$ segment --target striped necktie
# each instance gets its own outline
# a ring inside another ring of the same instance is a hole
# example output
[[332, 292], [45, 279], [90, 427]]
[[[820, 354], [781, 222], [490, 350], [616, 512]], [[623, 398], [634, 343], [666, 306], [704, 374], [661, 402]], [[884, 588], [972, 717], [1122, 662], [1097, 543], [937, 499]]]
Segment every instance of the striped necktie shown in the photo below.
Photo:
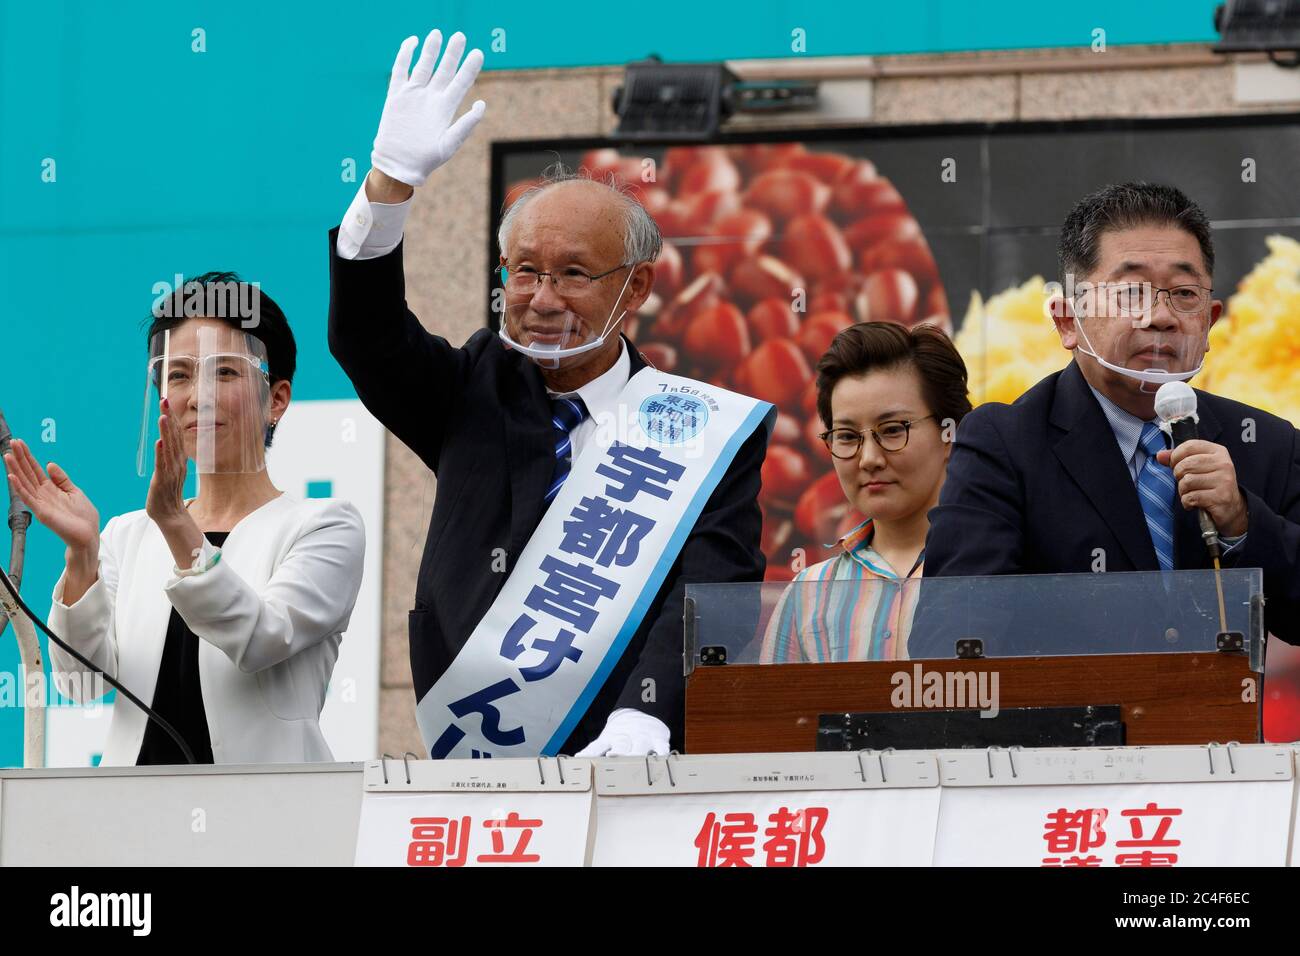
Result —
[[1161, 570], [1171, 571], [1174, 564], [1174, 514], [1173, 507], [1177, 486], [1171, 469], [1157, 462], [1156, 453], [1166, 448], [1164, 435], [1154, 423], [1144, 423], [1140, 440], [1148, 457], [1137, 479], [1139, 497]]
[[554, 450], [556, 461], [551, 483], [544, 497], [546, 503], [551, 502], [570, 473], [572, 456], [571, 433], [589, 414], [581, 398], [576, 396], [571, 398], [557, 398], [551, 400], [552, 412], [552, 423], [555, 429], [555, 441]]

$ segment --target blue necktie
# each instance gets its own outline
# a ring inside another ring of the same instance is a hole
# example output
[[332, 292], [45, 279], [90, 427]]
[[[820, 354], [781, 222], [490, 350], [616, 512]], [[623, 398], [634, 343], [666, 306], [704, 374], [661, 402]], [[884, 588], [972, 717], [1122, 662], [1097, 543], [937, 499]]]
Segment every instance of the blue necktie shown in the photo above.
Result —
[[1140, 441], [1148, 457], [1138, 476], [1137, 485], [1140, 501], [1161, 570], [1169, 571], [1174, 568], [1174, 515], [1173, 504], [1178, 489], [1171, 469], [1158, 463], [1155, 455], [1166, 447], [1164, 435], [1154, 423], [1145, 423], [1142, 429]]
[[555, 431], [555, 455], [556, 461], [551, 483], [544, 497], [544, 501], [548, 503], [554, 498], [570, 473], [572, 456], [571, 432], [587, 417], [588, 413], [581, 397], [551, 399], [552, 421]]

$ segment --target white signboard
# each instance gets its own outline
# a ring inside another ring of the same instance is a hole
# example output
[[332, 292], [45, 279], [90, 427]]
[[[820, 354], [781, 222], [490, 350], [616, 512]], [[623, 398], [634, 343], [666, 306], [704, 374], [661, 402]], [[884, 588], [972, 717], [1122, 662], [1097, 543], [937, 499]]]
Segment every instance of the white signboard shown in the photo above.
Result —
[[934, 864], [938, 865], [1099, 866], [1131, 867], [1285, 865], [1291, 823], [1294, 776], [1291, 752], [1275, 745], [1232, 745], [1014, 750], [948, 751], [938, 754], [942, 789]]
[[593, 866], [781, 867], [882, 865], [887, 866], [929, 865], [932, 856], [940, 792], [938, 787], [820, 791], [685, 793], [656, 796], [600, 796], [597, 801], [597, 829]]
[[367, 792], [363, 794], [355, 866], [463, 867], [468, 866], [584, 866], [587, 861], [587, 844], [592, 811], [591, 792], [531, 792], [491, 791], [460, 793]]

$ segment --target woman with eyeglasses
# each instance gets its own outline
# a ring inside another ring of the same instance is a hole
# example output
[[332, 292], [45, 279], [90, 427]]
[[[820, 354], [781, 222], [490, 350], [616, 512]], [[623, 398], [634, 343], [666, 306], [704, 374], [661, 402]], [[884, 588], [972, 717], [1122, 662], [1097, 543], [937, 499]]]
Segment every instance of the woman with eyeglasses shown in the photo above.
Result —
[[917, 587], [906, 583], [921, 578], [929, 510], [937, 504], [957, 423], [970, 409], [965, 364], [947, 335], [926, 324], [908, 328], [887, 321], [856, 324], [838, 334], [817, 366], [818, 411], [826, 430], [822, 436], [831, 454], [836, 474], [850, 506], [869, 518], [838, 541], [836, 556], [802, 570], [787, 588], [770, 618], [760, 653], [762, 662], [884, 660], [904, 658]]
[[[328, 683], [359, 590], [365, 542], [363, 524], [354, 505], [339, 499], [298, 499], [277, 489], [266, 472], [265, 451], [289, 403], [297, 350], [284, 314], [270, 297], [232, 273], [207, 273], [156, 302], [148, 335], [149, 355], [139, 465], [154, 464], [144, 509], [112, 517], [100, 532], [98, 513], [85, 493], [52, 461], [44, 471], [25, 444], [16, 440], [4, 463], [19, 497], [66, 544], [65, 569], [54, 589], [50, 629], [149, 705], [184, 738], [197, 763], [281, 763], [332, 760], [318, 722]], [[118, 696], [100, 765], [178, 764], [186, 762], [183, 750], [141, 708]], [[85, 703], [108, 690], [77, 660], [51, 643], [51, 667], [60, 693]], [[182, 492], [191, 460], [198, 474], [197, 496], [185, 501]]]

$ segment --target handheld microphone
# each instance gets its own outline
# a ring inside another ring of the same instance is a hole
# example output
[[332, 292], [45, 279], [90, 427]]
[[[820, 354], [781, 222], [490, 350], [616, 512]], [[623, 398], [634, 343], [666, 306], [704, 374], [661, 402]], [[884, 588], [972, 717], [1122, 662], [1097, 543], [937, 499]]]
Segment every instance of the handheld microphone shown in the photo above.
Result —
[[[1195, 392], [1186, 382], [1172, 381], [1161, 385], [1156, 394], [1155, 411], [1162, 423], [1161, 427], [1171, 438], [1175, 448], [1187, 441], [1197, 439], [1198, 433], [1197, 398]], [[1221, 555], [1221, 546], [1217, 529], [1209, 515], [1201, 508], [1196, 509], [1202, 538], [1212, 558], [1217, 560]]]

